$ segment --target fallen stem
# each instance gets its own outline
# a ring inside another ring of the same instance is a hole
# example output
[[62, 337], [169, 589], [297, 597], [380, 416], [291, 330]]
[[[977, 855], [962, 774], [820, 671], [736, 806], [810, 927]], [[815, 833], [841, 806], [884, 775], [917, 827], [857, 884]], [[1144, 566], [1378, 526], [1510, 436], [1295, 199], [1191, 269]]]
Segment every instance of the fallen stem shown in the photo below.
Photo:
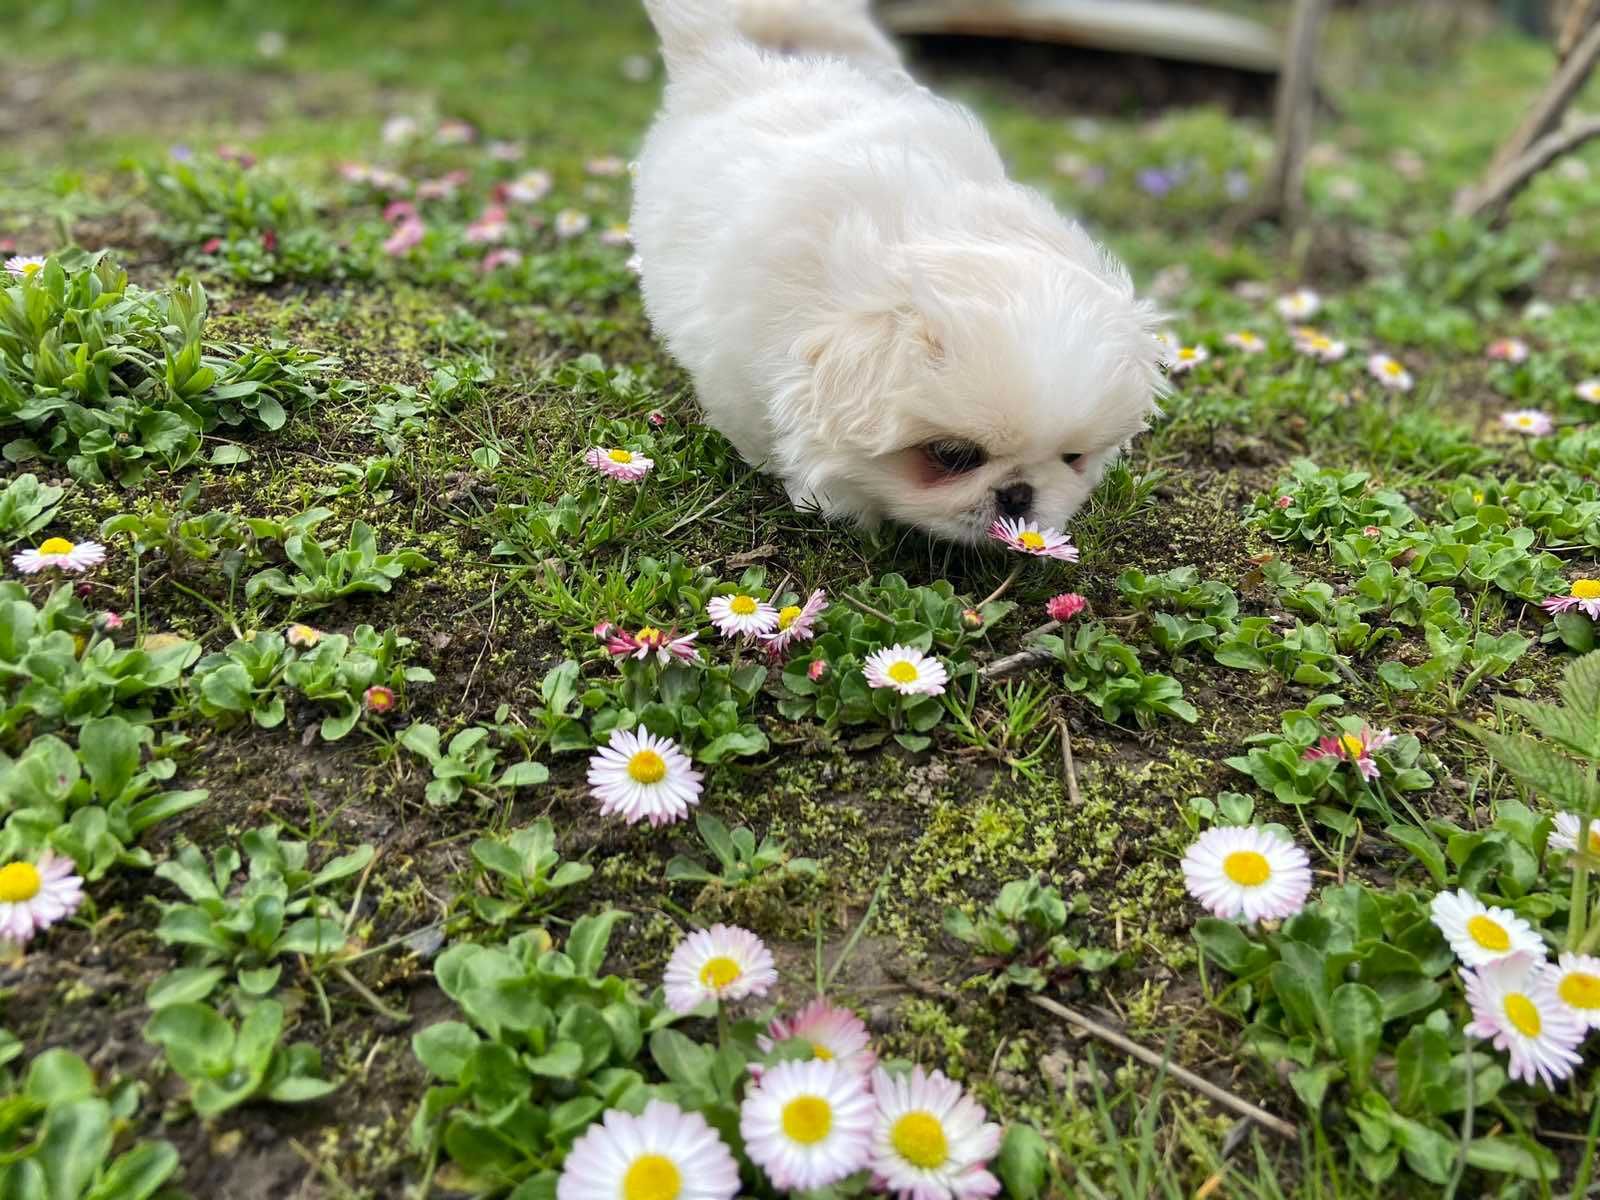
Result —
[[409, 1024], [412, 1018], [409, 1012], [391, 1008], [343, 965], [335, 965], [333, 969], [343, 982], [359, 995], [377, 1012], [386, 1019], [402, 1024]]
[[1002, 597], [1010, 588], [1020, 576], [1023, 567], [1018, 564], [991, 594], [976, 606], [980, 610]]
[[1057, 717], [1057, 725], [1063, 754], [1065, 779], [1069, 800], [1074, 808], [1080, 807], [1081, 803], [1068, 723], [1065, 718]]

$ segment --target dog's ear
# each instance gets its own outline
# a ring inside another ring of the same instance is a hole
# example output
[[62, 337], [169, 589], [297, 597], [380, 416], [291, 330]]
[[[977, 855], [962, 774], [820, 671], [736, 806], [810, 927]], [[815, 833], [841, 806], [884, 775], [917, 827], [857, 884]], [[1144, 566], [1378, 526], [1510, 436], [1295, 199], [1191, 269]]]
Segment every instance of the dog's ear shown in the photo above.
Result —
[[944, 361], [944, 342], [924, 315], [908, 305], [891, 310], [844, 315], [803, 335], [794, 343], [794, 353], [808, 368], [809, 386], [799, 403], [809, 408], [804, 417], [831, 442], [853, 444], [880, 454], [900, 447], [902, 410], [898, 398]]

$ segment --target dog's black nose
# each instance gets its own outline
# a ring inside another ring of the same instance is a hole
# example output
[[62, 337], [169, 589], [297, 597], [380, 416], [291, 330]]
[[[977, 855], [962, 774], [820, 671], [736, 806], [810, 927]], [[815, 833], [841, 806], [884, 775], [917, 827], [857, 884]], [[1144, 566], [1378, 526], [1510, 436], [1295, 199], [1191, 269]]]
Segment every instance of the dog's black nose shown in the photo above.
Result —
[[999, 509], [1004, 516], [1015, 518], [1025, 517], [1031, 510], [1034, 498], [1034, 490], [1031, 484], [1024, 482], [1018, 482], [996, 490], [996, 497]]

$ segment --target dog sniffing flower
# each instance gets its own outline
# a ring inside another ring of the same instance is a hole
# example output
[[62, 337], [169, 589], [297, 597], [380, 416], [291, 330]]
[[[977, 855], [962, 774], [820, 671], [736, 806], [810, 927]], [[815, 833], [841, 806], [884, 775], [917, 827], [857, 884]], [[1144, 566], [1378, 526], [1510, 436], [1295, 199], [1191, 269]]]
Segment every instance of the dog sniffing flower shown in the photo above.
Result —
[[25, 278], [31, 277], [46, 265], [46, 259], [41, 256], [27, 256], [17, 255], [7, 259], [4, 264], [5, 270], [10, 273]]
[[866, 1080], [835, 1061], [782, 1062], [765, 1070], [759, 1083], [747, 1092], [740, 1111], [740, 1129], [750, 1159], [765, 1171], [776, 1188], [805, 1193], [839, 1181], [867, 1166], [876, 1111]]
[[1577, 607], [1593, 620], [1600, 620], [1600, 580], [1589, 578], [1580, 578], [1573, 581], [1568, 595], [1562, 596], [1553, 596], [1541, 601], [1541, 607], [1553, 614], [1558, 614]]
[[651, 1100], [639, 1116], [615, 1109], [607, 1110], [599, 1122], [591, 1124], [567, 1154], [556, 1188], [556, 1200], [731, 1200], [741, 1191], [738, 1166], [729, 1150], [699, 1113], [685, 1112], [668, 1101]]
[[1542, 959], [1545, 953], [1543, 939], [1524, 919], [1502, 908], [1485, 906], [1466, 889], [1443, 893], [1435, 896], [1431, 904], [1431, 920], [1441, 931], [1460, 960], [1468, 967], [1478, 967], [1517, 952], [1536, 954]]
[[1172, 373], [1182, 373], [1190, 370], [1209, 359], [1210, 355], [1208, 350], [1202, 346], [1184, 346], [1180, 345], [1172, 355], [1170, 361], [1169, 368]]
[[778, 977], [772, 955], [759, 937], [745, 929], [718, 923], [708, 929], [692, 932], [680, 941], [670, 957], [663, 976], [664, 997], [668, 1007], [679, 1014], [689, 1014], [708, 1001], [721, 1002], [737, 1001], [750, 996], [764, 996], [777, 981]]
[[585, 455], [585, 463], [610, 477], [630, 482], [635, 482], [645, 477], [655, 464], [647, 457], [625, 449], [593, 447]]
[[1302, 759], [1310, 761], [1331, 757], [1352, 763], [1364, 778], [1376, 779], [1381, 772], [1371, 756], [1374, 751], [1381, 749], [1395, 741], [1397, 737], [1388, 730], [1373, 731], [1370, 727], [1363, 726], [1359, 734], [1345, 734], [1320, 738], [1317, 745], [1306, 750]]
[[764, 637], [779, 628], [781, 615], [774, 606], [756, 597], [743, 593], [713, 597], [707, 605], [706, 611], [713, 624], [724, 637]]
[[1075, 593], [1064, 593], [1051, 598], [1046, 605], [1046, 610], [1051, 619], [1060, 622], [1069, 621], [1081, 613], [1087, 606], [1087, 602], [1082, 595]]
[[1076, 562], [1079, 556], [1078, 550], [1072, 543], [1069, 535], [1052, 528], [1041, 528], [1034, 522], [1022, 519], [999, 519], [992, 524], [989, 531], [990, 537], [1002, 542], [1012, 549], [1032, 555]]
[[1590, 403], [1600, 404], [1600, 378], [1583, 380], [1575, 386], [1575, 393], [1580, 399]]
[[[854, 1012], [833, 1004], [825, 998], [817, 997], [790, 1018], [774, 1018], [769, 1024], [765, 1035], [757, 1035], [757, 1046], [767, 1054], [780, 1044], [792, 1040], [807, 1042], [816, 1060], [836, 1062], [847, 1070], [863, 1075], [870, 1073], [877, 1062], [866, 1026]], [[761, 1069], [752, 1064], [752, 1074], [759, 1078]]]
[[1320, 311], [1322, 304], [1320, 294], [1310, 289], [1302, 288], [1281, 296], [1276, 302], [1275, 307], [1280, 316], [1287, 320], [1296, 321], [1308, 321]]
[[24, 550], [13, 556], [13, 566], [23, 574], [33, 574], [49, 569], [80, 573], [103, 562], [106, 556], [105, 548], [99, 543], [90, 541], [75, 543], [62, 537], [53, 537], [46, 540], [35, 549]]
[[589, 228], [592, 219], [586, 214], [576, 209], [567, 208], [560, 211], [555, 218], [553, 228], [558, 238], [566, 240], [579, 236]]
[[620, 815], [629, 826], [647, 819], [653, 827], [680, 821], [699, 800], [703, 778], [675, 741], [652, 734], [641, 724], [635, 732], [619, 728], [612, 731], [607, 746], [599, 748], [589, 759], [587, 777], [591, 795], [600, 802], [601, 815]]
[[775, 631], [765, 638], [764, 643], [769, 652], [776, 654], [784, 653], [794, 642], [811, 640], [815, 637], [817, 620], [827, 605], [826, 591], [817, 588], [803, 605], [788, 605], [778, 610]]
[[1387, 355], [1375, 354], [1369, 357], [1367, 364], [1368, 371], [1384, 388], [1403, 392], [1410, 391], [1414, 382], [1413, 377], [1399, 361]]
[[0, 937], [24, 946], [37, 932], [74, 913], [83, 900], [83, 879], [76, 874], [72, 859], [57, 857], [51, 850], [44, 850], [36, 863], [18, 860], [0, 867]]
[[1548, 983], [1554, 990], [1557, 998], [1589, 1029], [1600, 1028], [1600, 957], [1570, 953], [1563, 953], [1555, 964], [1546, 964], [1543, 969]]
[[936, 1070], [929, 1073], [916, 1065], [908, 1076], [895, 1076], [880, 1068], [873, 1074], [873, 1092], [877, 1105], [870, 1166], [879, 1186], [907, 1200], [977, 1200], [998, 1195], [1001, 1183], [986, 1167], [1000, 1149], [1001, 1128], [988, 1120], [986, 1111], [957, 1084]]
[[1341, 361], [1349, 351], [1346, 343], [1332, 339], [1317, 331], [1308, 329], [1298, 331], [1294, 342], [1295, 350], [1325, 362]]
[[1529, 348], [1526, 342], [1517, 338], [1500, 338], [1490, 342], [1486, 349], [1486, 356], [1492, 360], [1514, 363], [1524, 362], [1529, 357]]
[[1490, 1039], [1495, 1048], [1508, 1053], [1508, 1074], [1531, 1085], [1540, 1080], [1548, 1087], [1569, 1076], [1582, 1061], [1577, 1049], [1585, 1033], [1585, 1023], [1559, 999], [1543, 967], [1542, 949], [1540, 953], [1520, 952], [1507, 955], [1461, 973], [1473, 1019], [1464, 1029], [1470, 1035]]
[[[1561, 812], [1554, 817], [1554, 828], [1548, 839], [1547, 849], [1570, 852], [1576, 852], [1583, 819], [1576, 814]], [[1590, 854], [1600, 858], [1600, 818], [1592, 818], [1589, 822], [1587, 845]]]
[[1546, 436], [1554, 430], [1554, 422], [1548, 414], [1540, 410], [1510, 410], [1500, 414], [1500, 424], [1505, 429], [1530, 436]]
[[1223, 339], [1226, 344], [1247, 354], [1255, 354], [1263, 352], [1266, 348], [1266, 341], [1254, 332], [1241, 330], [1228, 333]]
[[396, 696], [391, 688], [381, 685], [374, 685], [365, 690], [363, 697], [363, 701], [367, 710], [376, 714], [384, 714], [393, 710], [396, 705]]
[[1248, 922], [1289, 917], [1302, 909], [1312, 884], [1309, 859], [1304, 850], [1281, 835], [1255, 827], [1216, 826], [1206, 831], [1186, 852], [1181, 865], [1189, 893], [1216, 916], [1226, 919], [1245, 918]]
[[322, 632], [311, 626], [304, 624], [297, 623], [289, 626], [285, 633], [285, 638], [289, 645], [297, 648], [308, 649], [317, 645], [323, 638]]
[[903, 695], [941, 695], [949, 678], [946, 669], [940, 661], [912, 647], [896, 645], [876, 651], [868, 657], [863, 667], [866, 680], [872, 688], [891, 688]]

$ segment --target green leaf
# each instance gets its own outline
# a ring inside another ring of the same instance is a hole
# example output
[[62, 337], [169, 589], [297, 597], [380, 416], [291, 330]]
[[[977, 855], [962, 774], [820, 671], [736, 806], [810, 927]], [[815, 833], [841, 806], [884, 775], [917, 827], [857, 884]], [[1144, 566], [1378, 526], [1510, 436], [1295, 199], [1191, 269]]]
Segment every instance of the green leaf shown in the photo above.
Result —
[[1334, 1046], [1344, 1061], [1346, 1077], [1351, 1086], [1359, 1091], [1369, 1086], [1372, 1069], [1381, 1042], [1383, 1023], [1383, 1006], [1379, 995], [1371, 988], [1359, 983], [1345, 982], [1333, 991], [1330, 1001], [1330, 1014]]
[[547, 1054], [522, 1058], [522, 1065], [533, 1074], [550, 1078], [569, 1080], [576, 1079], [583, 1070], [584, 1060], [583, 1050], [577, 1043], [569, 1041], [557, 1041]]
[[338, 1089], [342, 1084], [338, 1081], [331, 1081], [304, 1075], [293, 1075], [274, 1084], [268, 1089], [266, 1094], [269, 1099], [281, 1103], [302, 1103], [319, 1099]]
[[461, 1022], [443, 1021], [430, 1026], [413, 1036], [412, 1043], [414, 1054], [435, 1076], [448, 1082], [459, 1082], [466, 1063], [480, 1042], [479, 1036], [468, 1026]]
[[145, 1003], [148, 1008], [157, 1010], [171, 1004], [195, 1002], [206, 999], [228, 972], [222, 967], [186, 967], [172, 970], [157, 978], [146, 990]]
[[222, 1075], [228, 1070], [234, 1044], [234, 1034], [226, 1022], [210, 1007], [199, 1003], [187, 1002], [171, 1004], [157, 1011], [144, 1028], [144, 1038], [162, 1045], [172, 1066], [183, 1076], [190, 1079]]
[[1537, 1182], [1550, 1183], [1559, 1178], [1560, 1166], [1556, 1156], [1548, 1149], [1529, 1139], [1519, 1141], [1501, 1137], [1480, 1137], [1469, 1143], [1466, 1156], [1469, 1165], [1480, 1170], [1512, 1175]]
[[711, 1092], [714, 1088], [711, 1072], [714, 1054], [709, 1048], [702, 1046], [675, 1030], [659, 1029], [650, 1036], [650, 1048], [652, 1059], [670, 1081], [686, 1088]]
[[1448, 879], [1448, 870], [1444, 854], [1436, 840], [1425, 831], [1414, 826], [1400, 825], [1390, 825], [1385, 831], [1388, 837], [1411, 853], [1427, 870], [1437, 886], [1444, 887]]
[[584, 977], [596, 977], [604, 961], [613, 929], [629, 914], [617, 909], [609, 909], [602, 913], [581, 918], [573, 924], [564, 950], [573, 963], [577, 974]]
[[82, 1200], [148, 1200], [177, 1170], [180, 1161], [176, 1150], [168, 1141], [142, 1142], [116, 1159], [102, 1177], [84, 1196]]
[[90, 1097], [52, 1106], [46, 1119], [37, 1159], [46, 1170], [47, 1196], [52, 1200], [78, 1200], [111, 1148], [113, 1136], [110, 1108], [106, 1101]]
[[1013, 1123], [1006, 1130], [997, 1159], [998, 1172], [1009, 1200], [1034, 1200], [1043, 1195], [1048, 1176], [1049, 1154], [1048, 1144], [1036, 1128], [1029, 1124]]
[[55, 1048], [39, 1053], [30, 1064], [24, 1090], [30, 1099], [47, 1106], [52, 1106], [92, 1097], [96, 1092], [93, 1074], [83, 1059], [70, 1051], [60, 1048]]

